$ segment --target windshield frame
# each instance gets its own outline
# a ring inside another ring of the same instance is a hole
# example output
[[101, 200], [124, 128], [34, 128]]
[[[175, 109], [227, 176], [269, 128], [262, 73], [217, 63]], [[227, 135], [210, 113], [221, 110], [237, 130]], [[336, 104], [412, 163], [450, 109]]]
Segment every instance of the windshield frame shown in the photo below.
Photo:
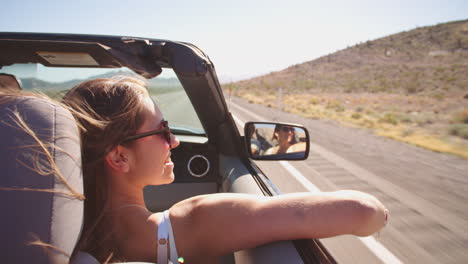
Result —
[[[60, 100], [65, 93], [74, 86], [82, 82], [99, 78], [121, 78], [126, 76], [140, 79], [146, 83], [146, 87], [150, 95], [171, 124], [171, 132], [176, 135], [207, 136], [194, 108], [189, 99], [183, 86], [174, 71], [170, 68], [164, 68], [163, 73], [155, 77], [148, 79], [144, 79], [140, 76], [127, 68], [93, 68], [71, 67], [47, 67], [40, 64], [16, 64], [0, 68], [0, 73], [10, 74], [16, 77], [22, 85], [23, 90], [46, 95], [56, 100]], [[184, 109], [184, 115], [178, 115], [173, 113], [177, 107]], [[176, 97], [178, 100], [166, 99], [168, 97]], [[172, 110], [165, 109], [167, 105], [170, 105]], [[173, 104], [179, 104], [175, 108]]]
[[205, 130], [209, 143], [218, 146], [224, 155], [239, 155], [248, 157], [242, 148], [243, 144], [239, 131], [230, 113], [220, 84], [217, 77], [214, 65], [206, 54], [194, 45], [189, 43], [161, 39], [121, 36], [74, 34], [50, 33], [0, 32], [0, 67], [20, 63], [40, 63], [46, 66], [46, 62], [37, 55], [36, 51], [73, 52], [87, 52], [93, 55], [101, 68], [115, 68], [126, 67], [145, 78], [151, 78], [160, 74], [162, 68], [168, 67], [173, 69], [184, 88]]

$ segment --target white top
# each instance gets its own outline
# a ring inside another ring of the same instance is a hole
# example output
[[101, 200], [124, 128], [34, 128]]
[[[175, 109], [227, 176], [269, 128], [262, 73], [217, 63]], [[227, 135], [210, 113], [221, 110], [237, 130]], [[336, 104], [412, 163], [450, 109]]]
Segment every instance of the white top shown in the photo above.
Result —
[[[171, 263], [173, 264], [178, 263], [178, 255], [171, 223], [169, 215], [169, 210], [163, 211], [163, 217], [160, 218], [158, 223], [157, 246], [157, 264], [166, 264]], [[168, 253], [167, 244], [170, 243], [170, 259], [167, 255]]]

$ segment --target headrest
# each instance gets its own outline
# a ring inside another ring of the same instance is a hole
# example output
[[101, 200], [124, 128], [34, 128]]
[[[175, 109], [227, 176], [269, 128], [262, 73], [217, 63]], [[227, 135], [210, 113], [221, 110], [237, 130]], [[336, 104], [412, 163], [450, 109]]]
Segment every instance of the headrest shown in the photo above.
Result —
[[21, 86], [21, 81], [18, 79], [13, 75], [4, 73], [0, 73], [0, 89], [3, 90], [8, 90], [19, 91], [22, 89]]
[[82, 227], [83, 209], [83, 187], [81, 167], [79, 133], [75, 122], [70, 112], [64, 108], [47, 100], [28, 96], [8, 97], [0, 95], [0, 214], [0, 259], [2, 263], [68, 263], [69, 257], [72, 253]]

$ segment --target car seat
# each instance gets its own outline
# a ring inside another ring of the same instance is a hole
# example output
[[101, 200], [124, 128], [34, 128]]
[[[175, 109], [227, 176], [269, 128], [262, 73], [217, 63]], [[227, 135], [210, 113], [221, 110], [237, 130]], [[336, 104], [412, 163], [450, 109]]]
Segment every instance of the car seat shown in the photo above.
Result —
[[[74, 248], [78, 240], [83, 222], [83, 181], [81, 167], [81, 152], [78, 128], [70, 112], [58, 104], [33, 96], [17, 96], [5, 95], [0, 92], [0, 210], [1, 214], [0, 221], [0, 263], [47, 263], [100, 264], [93, 256], [84, 252], [74, 252]], [[55, 164], [63, 179], [56, 173], [49, 173], [50, 164]], [[50, 154], [51, 160], [46, 157], [44, 149], [38, 143], [42, 143]]]
[[21, 81], [15, 76], [11, 74], [4, 73], [0, 73], [0, 89], [4, 90], [19, 91], [22, 89], [21, 86]]
[[[78, 130], [72, 115], [64, 108], [47, 100], [29, 96], [12, 96], [0, 95], [0, 228], [0, 262], [5, 263], [68, 263], [81, 231], [83, 214], [83, 187], [80, 156], [80, 146]], [[63, 179], [59, 177], [57, 173], [50, 173], [51, 166], [54, 162]], [[50, 153], [51, 163], [45, 153], [44, 148]], [[43, 143], [44, 149], [40, 146], [39, 142]]]

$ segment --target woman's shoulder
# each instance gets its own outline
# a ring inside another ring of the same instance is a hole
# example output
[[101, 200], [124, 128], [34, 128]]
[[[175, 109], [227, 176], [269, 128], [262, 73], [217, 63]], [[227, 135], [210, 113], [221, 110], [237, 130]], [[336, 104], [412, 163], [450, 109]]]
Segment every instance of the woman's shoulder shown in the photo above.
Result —
[[137, 234], [138, 237], [141, 233], [147, 233], [151, 231], [156, 234], [157, 228], [158, 220], [163, 217], [162, 212], [158, 212], [154, 213], [149, 211], [145, 208], [133, 207], [126, 207], [120, 209], [117, 213], [116, 217], [117, 221], [121, 223], [124, 228], [133, 229], [128, 231], [131, 233]]
[[305, 151], [307, 147], [307, 143], [305, 142], [300, 142], [290, 146], [287, 151], [288, 153], [295, 152], [301, 152]]
[[269, 148], [265, 151], [264, 155], [270, 155], [275, 154], [277, 153], [279, 148], [278, 146], [274, 146], [274, 147]]
[[143, 208], [135, 206], [122, 206], [122, 207], [112, 211], [112, 231], [116, 239], [117, 247], [124, 251], [123, 255], [132, 259], [144, 259], [154, 261], [155, 254], [157, 232], [158, 228], [157, 224], [160, 217], [162, 217], [162, 213], [153, 213]]

